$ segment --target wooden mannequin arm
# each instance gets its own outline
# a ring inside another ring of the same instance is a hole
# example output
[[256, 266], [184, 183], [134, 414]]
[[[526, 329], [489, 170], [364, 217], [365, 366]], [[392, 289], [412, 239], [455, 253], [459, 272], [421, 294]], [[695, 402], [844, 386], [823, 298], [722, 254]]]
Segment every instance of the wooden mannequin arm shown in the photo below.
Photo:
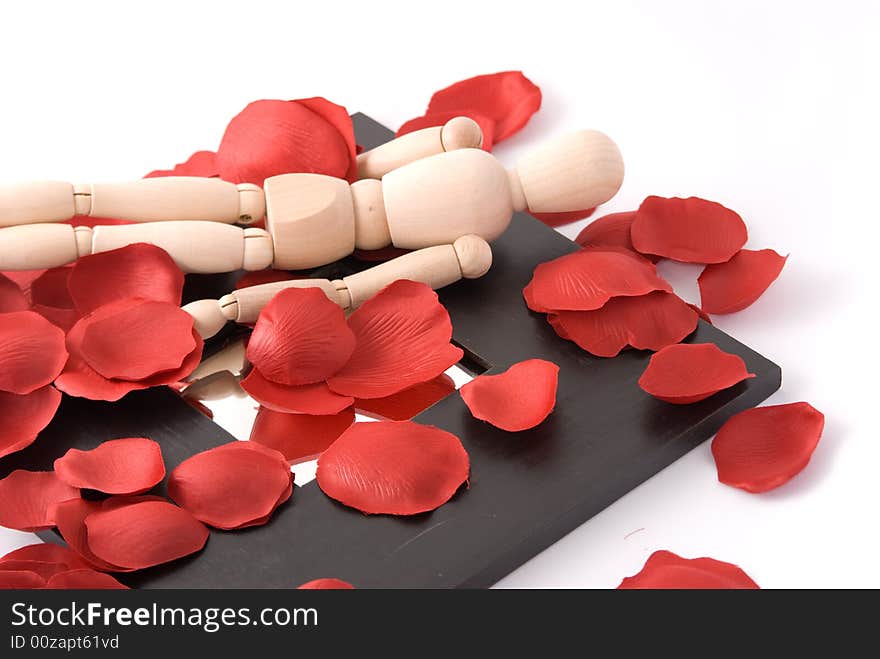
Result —
[[482, 133], [478, 124], [470, 118], [462, 116], [451, 119], [442, 126], [434, 126], [409, 133], [357, 156], [358, 174], [359, 179], [380, 179], [389, 172], [416, 160], [444, 152], [465, 148], [479, 148], [482, 144]]
[[329, 299], [347, 310], [352, 310], [394, 281], [404, 279], [422, 282], [436, 289], [446, 286], [463, 278], [479, 278], [490, 269], [492, 258], [491, 249], [486, 241], [476, 236], [469, 235], [460, 238], [452, 245], [440, 245], [419, 250], [338, 280], [306, 279], [271, 283], [240, 289], [217, 300], [199, 300], [182, 307], [195, 318], [195, 328], [205, 339], [213, 336], [230, 320], [241, 323], [254, 323], [265, 306], [280, 290], [293, 287], [319, 287]]
[[68, 221], [76, 215], [122, 219], [141, 222], [179, 220], [200, 220], [227, 223], [249, 223], [261, 219], [265, 213], [265, 197], [260, 187], [249, 184], [237, 185], [213, 178], [184, 177], [161, 177], [121, 183], [73, 185], [69, 183], [48, 181], [0, 186], [0, 227], [24, 224]]

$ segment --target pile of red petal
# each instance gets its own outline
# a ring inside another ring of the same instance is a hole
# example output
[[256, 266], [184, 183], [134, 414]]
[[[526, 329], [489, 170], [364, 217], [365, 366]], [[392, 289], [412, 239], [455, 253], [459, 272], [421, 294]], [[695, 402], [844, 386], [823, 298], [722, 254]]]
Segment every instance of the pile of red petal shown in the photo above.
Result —
[[282, 290], [261, 312], [248, 345], [247, 355], [254, 368], [241, 384], [263, 406], [279, 411], [310, 414], [337, 414], [353, 404], [355, 399], [383, 398], [437, 377], [462, 358], [462, 351], [450, 343], [452, 330], [448, 314], [438, 300], [436, 293], [425, 284], [399, 279], [360, 306], [347, 320], [341, 309], [316, 288]]
[[710, 558], [685, 559], [671, 552], [662, 550], [655, 552], [649, 557], [641, 571], [637, 574], [623, 579], [617, 589], [759, 589], [758, 585], [738, 566]]
[[681, 344], [668, 346], [660, 350], [652, 356], [638, 383], [643, 390], [657, 399], [674, 404], [689, 404], [701, 401], [756, 375], [748, 372], [742, 357], [721, 351], [714, 343], [706, 344]]
[[696, 329], [698, 314], [672, 292], [671, 286], [659, 276], [653, 263], [629, 250], [618, 247], [588, 247], [537, 266], [532, 279], [522, 292], [528, 306], [533, 311], [549, 314], [548, 319], [560, 337], [573, 341], [583, 349], [597, 356], [614, 357], [627, 347], [656, 350], [680, 341]]
[[324, 493], [343, 504], [369, 514], [411, 515], [431, 511], [447, 502], [469, 477], [469, 458], [459, 439], [450, 433], [435, 427], [422, 425], [409, 421], [379, 421], [354, 423], [319, 457], [316, 475], [317, 483]]
[[135, 244], [112, 251], [81, 257], [69, 271], [67, 287], [78, 318], [67, 333], [66, 342], [69, 358], [63, 371], [56, 381], [56, 386], [67, 394], [98, 400], [115, 401], [131, 391], [178, 382], [194, 370], [201, 358], [203, 341], [193, 326], [193, 318], [180, 308], [184, 275], [165, 251], [152, 245]]
[[213, 527], [226, 530], [237, 529], [265, 524], [279, 506], [291, 497], [293, 489], [293, 476], [284, 455], [277, 451], [251, 442], [232, 442], [197, 454], [184, 461], [171, 472], [168, 482], [168, 496], [197, 519]]
[[493, 146], [521, 130], [541, 105], [542, 96], [539, 88], [519, 71], [507, 71], [492, 74], [482, 75], [460, 81], [433, 94], [424, 115], [405, 122], [397, 132], [398, 136], [432, 126], [441, 126], [456, 116], [468, 116], [479, 124], [483, 135], [482, 148], [490, 152]]
[[516, 432], [534, 428], [547, 418], [555, 406], [559, 367], [554, 363], [539, 359], [532, 359], [514, 364], [506, 371], [497, 375], [480, 375], [461, 387], [460, 395], [475, 418], [483, 420], [498, 428], [511, 432]]
[[[18, 310], [0, 313], [0, 417], [3, 421], [0, 431], [0, 457], [23, 449], [31, 444], [52, 419], [60, 403], [61, 395], [52, 385], [64, 368], [68, 360], [64, 332], [41, 315], [31, 310]], [[19, 287], [6, 278], [0, 280], [0, 294], [9, 287], [6, 282]]]
[[821, 437], [824, 427], [824, 415], [806, 402], [793, 403], [749, 409], [730, 418], [718, 432], [712, 444], [712, 450], [720, 482], [754, 493], [765, 492], [786, 483], [806, 467]]
[[95, 570], [74, 551], [60, 545], [39, 543], [22, 547], [12, 551], [0, 558], [0, 589], [12, 588], [21, 589], [127, 589], [110, 575]]
[[717, 203], [694, 197], [684, 199], [648, 196], [637, 211], [615, 213], [596, 219], [582, 230], [575, 241], [583, 247], [624, 249], [641, 254], [655, 262], [661, 258], [706, 265], [698, 281], [701, 294], [701, 313], [727, 314], [745, 309], [757, 300], [779, 275], [787, 259], [769, 249], [755, 251], [742, 249], [748, 237], [746, 225], [737, 213]]
[[317, 173], [354, 181], [357, 175], [356, 146], [352, 122], [347, 109], [320, 97], [288, 101], [276, 100], [260, 100], [250, 103], [228, 124], [217, 151], [197, 151], [186, 161], [169, 170], [159, 170], [149, 173], [147, 177], [168, 176], [217, 177], [235, 183], [251, 183], [262, 186], [266, 178], [287, 173]]

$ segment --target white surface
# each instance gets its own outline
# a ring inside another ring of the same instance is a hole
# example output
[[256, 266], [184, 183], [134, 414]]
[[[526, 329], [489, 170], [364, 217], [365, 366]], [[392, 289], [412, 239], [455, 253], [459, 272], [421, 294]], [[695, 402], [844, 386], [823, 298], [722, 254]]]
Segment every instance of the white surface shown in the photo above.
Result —
[[[179, 162], [195, 150], [216, 147], [225, 123], [251, 99], [322, 95], [393, 126], [421, 113], [432, 91], [466, 76], [521, 67], [544, 90], [544, 107], [521, 134], [496, 149], [505, 162], [552, 134], [584, 126], [603, 129], [619, 141], [628, 165], [622, 193], [602, 212], [634, 209], [646, 194], [697, 195], [717, 200], [741, 212], [751, 228], [750, 247], [770, 247], [792, 255], [781, 278], [757, 304], [738, 315], [717, 318], [717, 325], [784, 366], [784, 387], [770, 402], [808, 400], [828, 415], [825, 435], [807, 471], [776, 492], [755, 496], [717, 484], [708, 443], [688, 455], [502, 581], [504, 587], [580, 586], [608, 588], [639, 569], [651, 550], [668, 549], [687, 556], [707, 555], [741, 564], [764, 587], [880, 586], [876, 564], [878, 443], [875, 414], [877, 261], [878, 97], [878, 7], [872, 2], [705, 3], [657, 2], [418, 3], [361, 2], [343, 11], [340, 3], [153, 2], [147, 3], [56, 3], [7, 3], [0, 49], [4, 82], [0, 126], [0, 181], [51, 177], [78, 181], [126, 179]], [[696, 268], [664, 268], [684, 294], [694, 300]], [[3, 531], [0, 550], [28, 542], [30, 535]], [[572, 237], [580, 226], [563, 229]]]

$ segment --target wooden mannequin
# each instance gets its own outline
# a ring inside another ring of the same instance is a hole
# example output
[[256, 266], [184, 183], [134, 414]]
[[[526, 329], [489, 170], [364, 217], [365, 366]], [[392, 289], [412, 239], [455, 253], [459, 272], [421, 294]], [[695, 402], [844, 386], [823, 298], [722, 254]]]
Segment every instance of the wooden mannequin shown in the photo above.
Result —
[[[20, 223], [0, 229], [0, 270], [24, 270], [57, 267], [82, 256], [145, 241], [164, 248], [185, 272], [204, 273], [266, 269], [303, 270], [333, 262], [358, 249], [372, 250], [391, 245], [409, 250], [451, 244], [458, 238], [471, 233], [491, 242], [506, 229], [514, 211], [555, 212], [590, 208], [610, 199], [622, 183], [623, 163], [616, 145], [603, 133], [583, 131], [549, 142], [508, 171], [490, 153], [469, 147], [421, 158], [384, 174], [380, 180], [364, 179], [351, 184], [336, 178], [313, 174], [286, 174], [266, 179], [263, 190], [249, 184], [237, 185], [214, 179], [175, 177], [142, 180], [131, 183], [83, 186], [57, 183], [25, 184], [0, 188], [0, 224]], [[145, 224], [72, 228], [69, 224], [25, 223], [32, 219], [62, 221], [73, 213], [146, 220]], [[380, 158], [374, 154], [363, 162], [366, 173], [380, 173], [396, 162], [395, 157]], [[222, 222], [260, 219], [265, 208], [266, 229], [240, 227]], [[417, 137], [405, 136], [411, 144], [418, 144]], [[391, 142], [385, 156], [397, 146]], [[209, 216], [220, 222], [204, 221]]]

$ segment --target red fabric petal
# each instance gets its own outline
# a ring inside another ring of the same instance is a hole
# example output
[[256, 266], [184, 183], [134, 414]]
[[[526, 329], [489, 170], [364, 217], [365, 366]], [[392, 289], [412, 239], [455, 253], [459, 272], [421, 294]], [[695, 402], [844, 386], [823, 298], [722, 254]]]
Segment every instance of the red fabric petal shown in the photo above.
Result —
[[47, 270], [32, 282], [31, 289], [31, 294], [33, 310], [66, 332], [81, 317], [69, 292], [68, 283], [73, 266], [63, 266]]
[[54, 461], [54, 469], [59, 478], [73, 487], [91, 489], [110, 494], [137, 494], [149, 490], [161, 481], [165, 475], [165, 467], [159, 444], [147, 438], [124, 438], [104, 442], [94, 449], [87, 451], [71, 449], [63, 456]]
[[537, 312], [574, 311], [586, 311], [599, 309], [612, 298], [622, 296], [640, 296], [655, 291], [672, 292], [671, 286], [657, 275], [655, 267], [645, 259], [620, 249], [584, 249], [538, 265], [529, 284], [523, 290], [523, 295], [529, 308]]
[[43, 561], [23, 560], [4, 560], [0, 562], [0, 571], [28, 571], [36, 573], [45, 580], [47, 580], [57, 573], [67, 571], [67, 568], [63, 564]]
[[643, 296], [612, 298], [600, 309], [592, 311], [562, 311], [548, 316], [548, 320], [560, 337], [574, 342], [584, 350], [600, 357], [614, 357], [628, 346], [638, 349], [657, 350], [679, 342], [693, 332], [698, 322], [698, 314], [673, 293], [657, 291]]
[[[131, 305], [156, 304], [139, 300], [120, 300], [102, 308], [77, 322], [68, 334], [66, 344], [70, 355], [64, 370], [55, 383], [59, 389], [70, 395], [97, 400], [115, 401], [131, 391], [157, 386], [172, 384], [186, 378], [200, 363], [203, 346], [203, 340], [194, 329], [190, 332], [196, 347], [184, 359], [181, 365], [175, 369], [160, 371], [137, 381], [107, 378], [98, 373], [83, 356], [83, 344], [87, 328], [93, 319], [111, 315], [118, 309]], [[146, 349], [143, 335], [140, 340]]]
[[297, 589], [331, 590], [349, 590], [355, 588], [350, 583], [334, 578], [322, 578], [307, 582], [297, 587]]
[[806, 402], [786, 404], [749, 409], [731, 417], [719, 431], [711, 444], [720, 482], [755, 493], [768, 491], [786, 483], [806, 467], [821, 437], [824, 427], [824, 415]]
[[193, 317], [178, 306], [167, 302], [120, 300], [98, 309], [82, 320], [84, 327], [79, 353], [91, 367], [101, 375], [107, 378], [138, 381], [160, 372], [179, 368], [185, 359], [197, 346], [193, 333]]
[[742, 248], [748, 237], [746, 225], [737, 213], [717, 203], [694, 197], [684, 199], [649, 196], [642, 203], [631, 226], [631, 237], [636, 250], [642, 253], [657, 255], [684, 262], [699, 263], [721, 263], [727, 261]]
[[482, 135], [481, 148], [486, 151], [491, 151], [495, 142], [495, 121], [475, 110], [456, 110], [445, 112], [435, 112], [412, 119], [404, 123], [396, 133], [397, 137], [426, 128], [443, 125], [450, 120], [459, 116], [467, 116], [475, 121], [480, 128]]
[[398, 421], [409, 420], [455, 391], [455, 382], [445, 373], [424, 383], [415, 385], [395, 394], [381, 398], [369, 399], [357, 399], [354, 406], [357, 411], [373, 418]]
[[704, 344], [681, 344], [667, 346], [653, 355], [638, 382], [639, 386], [646, 392], [658, 399], [675, 404], [688, 404], [700, 401], [718, 392], [756, 376], [748, 371], [742, 357], [722, 351], [714, 343]]
[[283, 281], [287, 281], [299, 278], [288, 271], [269, 269], [258, 271], [248, 272], [238, 279], [235, 285], [236, 290], [253, 286]]
[[38, 314], [30, 311], [19, 311], [0, 315], [0, 391], [18, 394], [27, 394], [50, 384], [62, 372], [68, 356], [64, 343], [64, 332]]
[[498, 428], [511, 432], [515, 432], [533, 428], [543, 422], [555, 407], [559, 367], [551, 362], [539, 359], [530, 359], [513, 365], [503, 373], [496, 375], [480, 375], [461, 387], [460, 392], [462, 398], [474, 417], [485, 421]]
[[499, 143], [519, 131], [540, 108], [542, 97], [540, 89], [520, 71], [506, 71], [492, 74], [482, 75], [463, 80], [438, 91], [431, 98], [426, 114], [443, 113], [452, 112], [469, 116], [472, 111], [490, 118], [494, 123], [494, 142]]
[[54, 520], [58, 531], [70, 547], [88, 566], [101, 571], [130, 571], [129, 569], [118, 566], [104, 560], [95, 555], [89, 547], [85, 519], [93, 513], [101, 510], [101, 502], [80, 499], [71, 499], [57, 504], [50, 513]]
[[353, 404], [354, 400], [351, 396], [342, 396], [331, 391], [326, 383], [297, 386], [288, 386], [275, 383], [262, 376], [255, 367], [240, 383], [242, 388], [255, 400], [263, 406], [279, 412], [319, 415], [337, 414]]
[[153, 245], [139, 243], [109, 251], [81, 257], [73, 266], [68, 283], [70, 294], [82, 315], [91, 312], [101, 306], [120, 299], [137, 298], [170, 303], [176, 306], [180, 305], [184, 280], [183, 273], [165, 251]]
[[128, 587], [122, 584], [110, 575], [86, 568], [57, 573], [49, 578], [45, 587], [49, 589], [93, 590], [114, 589], [128, 589]]
[[398, 280], [388, 286], [362, 305], [349, 317], [348, 322], [356, 337], [356, 347], [350, 359], [340, 372], [328, 380], [328, 384], [335, 393], [362, 398], [385, 397], [436, 377], [463, 358], [463, 350], [451, 344], [452, 326], [446, 309], [439, 303], [437, 295], [428, 285], [407, 280]]
[[317, 288], [288, 288], [279, 292], [261, 312], [247, 346], [247, 358], [264, 377], [279, 384], [296, 386], [322, 382], [335, 373], [347, 362], [355, 348], [355, 336], [347, 324], [342, 309]]
[[446, 503], [468, 478], [469, 458], [460, 441], [455, 435], [435, 427], [422, 425], [409, 421], [356, 422], [338, 438], [319, 458], [316, 476], [318, 484], [324, 493], [339, 502], [368, 514], [412, 515], [433, 510]]
[[266, 178], [286, 173], [299, 172], [324, 174], [353, 181], [356, 174], [356, 147], [351, 120], [345, 109], [322, 98], [311, 98], [291, 101], [263, 100], [252, 102], [230, 122], [226, 129], [216, 156], [216, 166], [222, 179], [238, 183], [248, 182], [262, 186]]
[[44, 578], [38, 574], [34, 572], [26, 570], [0, 570], [0, 590], [13, 589], [19, 590], [30, 589], [40, 589], [44, 587], [46, 582]]
[[61, 394], [53, 386], [48, 386], [25, 395], [19, 395], [0, 392], [0, 441], [0, 458], [25, 448], [33, 442], [37, 436], [51, 421], [60, 404]]
[[723, 314], [736, 312], [746, 308], [756, 301], [780, 274], [787, 259], [770, 249], [756, 251], [742, 249], [727, 262], [707, 266], [698, 278], [702, 308], [709, 313]]
[[336, 440], [354, 421], [354, 409], [348, 408], [337, 414], [325, 415], [293, 414], [275, 411], [261, 406], [256, 417], [250, 437], [251, 441], [275, 450], [281, 453], [289, 463], [294, 464], [315, 458]]
[[34, 531], [50, 528], [55, 525], [51, 509], [59, 502], [80, 497], [79, 490], [62, 481], [53, 472], [18, 470], [12, 472], [0, 481], [0, 526], [25, 531]]
[[595, 212], [596, 208], [592, 208], [574, 211], [552, 212], [541, 213], [529, 211], [532, 216], [551, 227], [557, 227], [581, 220], [591, 216]]
[[64, 546], [51, 543], [35, 543], [12, 551], [0, 558], [0, 565], [10, 562], [20, 562], [43, 563], [47, 565], [60, 565], [65, 570], [73, 570], [90, 566], [72, 550]]
[[17, 283], [0, 273], [0, 314], [17, 311], [23, 311], [28, 309], [29, 305], [27, 297]]
[[215, 177], [219, 175], [218, 168], [216, 165], [216, 153], [211, 151], [197, 151], [190, 156], [185, 162], [176, 165], [170, 170], [156, 170], [147, 174], [144, 178], [175, 176], [204, 177]]
[[641, 571], [637, 574], [623, 579], [617, 589], [759, 589], [758, 585], [738, 566], [708, 558], [685, 559], [671, 552], [662, 550], [655, 552], [649, 557]]
[[195, 455], [184, 461], [171, 472], [168, 482], [168, 495], [196, 518], [211, 526], [222, 529], [235, 529], [266, 522], [276, 507], [290, 496], [292, 476], [285, 458], [280, 452], [267, 449], [251, 443], [236, 441]]
[[144, 501], [129, 505], [92, 512], [85, 519], [88, 546], [94, 554], [102, 560], [128, 569], [142, 569], [169, 562], [199, 551], [204, 547], [209, 535], [208, 529], [185, 510], [167, 502], [157, 501]]
[[631, 227], [637, 211], [629, 211], [609, 214], [595, 220], [582, 229], [574, 241], [583, 247], [619, 247], [635, 251], [631, 237]]
[[138, 222], [114, 218], [103, 218], [99, 217], [76, 215], [68, 223], [73, 226], [76, 227], [84, 226], [93, 228], [99, 226], [115, 226], [132, 224], [136, 224]]

